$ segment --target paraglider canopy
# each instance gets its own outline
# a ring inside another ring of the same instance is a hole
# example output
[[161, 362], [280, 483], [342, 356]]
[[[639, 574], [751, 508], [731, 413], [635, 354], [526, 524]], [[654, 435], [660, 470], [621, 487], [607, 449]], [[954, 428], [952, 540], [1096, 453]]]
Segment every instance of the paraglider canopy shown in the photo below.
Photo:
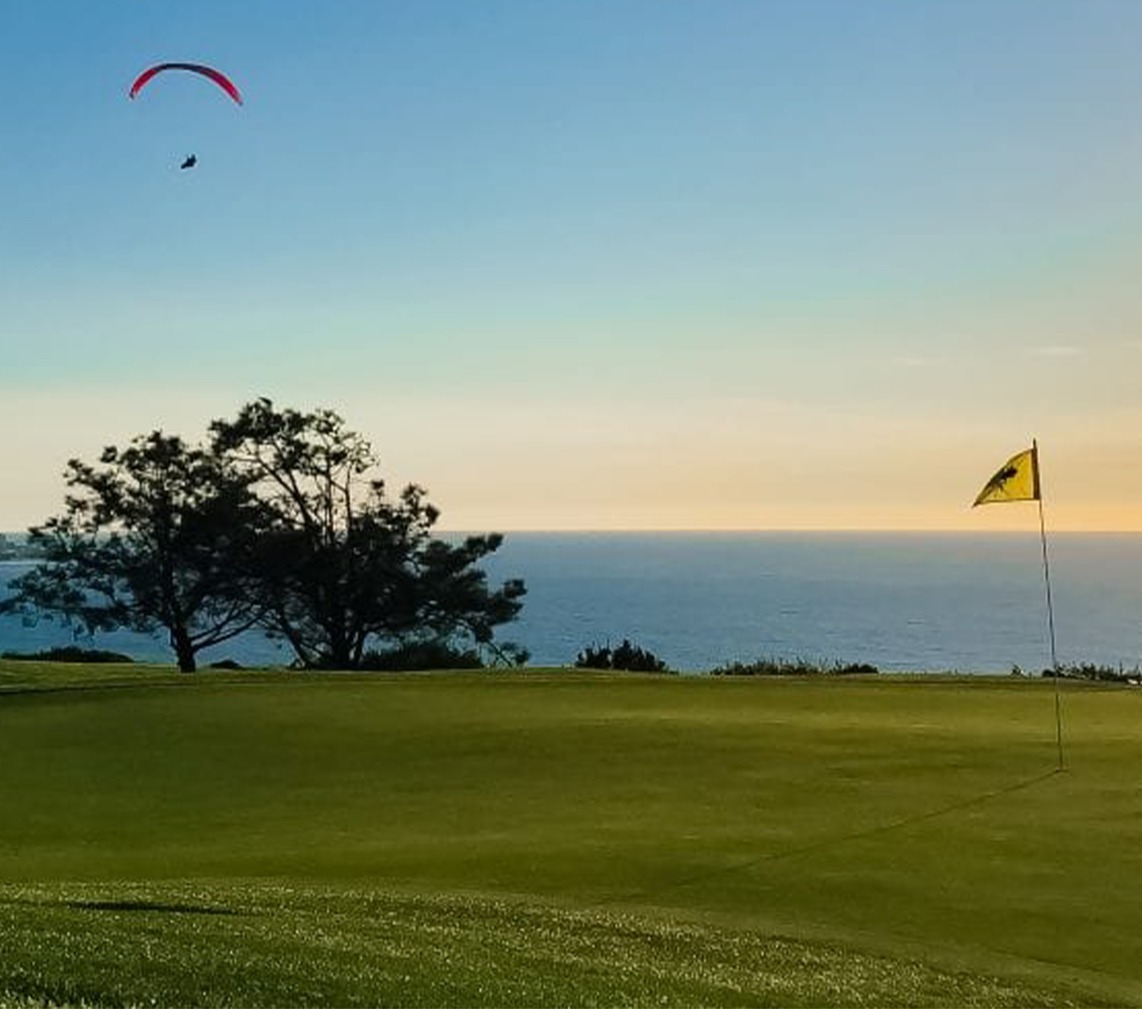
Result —
[[159, 73], [169, 70], [185, 70], [204, 76], [218, 85], [239, 105], [243, 104], [243, 99], [238, 89], [226, 75], [215, 69], [203, 64], [179, 62], [166, 62], [152, 66], [141, 73], [132, 84], [129, 90], [129, 98], [134, 99], [145, 85]]

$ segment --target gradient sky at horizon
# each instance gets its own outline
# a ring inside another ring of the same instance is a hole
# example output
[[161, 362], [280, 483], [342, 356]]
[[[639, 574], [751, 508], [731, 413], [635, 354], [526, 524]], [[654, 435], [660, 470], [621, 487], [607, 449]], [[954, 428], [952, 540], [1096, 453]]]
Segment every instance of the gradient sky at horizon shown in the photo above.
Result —
[[[40, 0], [0, 6], [0, 529], [20, 529], [61, 509], [63, 464], [157, 427], [193, 438], [258, 395], [298, 408], [333, 407], [376, 445], [389, 484], [418, 481], [442, 510], [445, 529], [647, 528], [1035, 529], [1031, 507], [969, 509], [976, 492], [1006, 458], [1039, 438], [1048, 524], [1057, 529], [1142, 530], [1142, 284], [1142, 5], [1135, 0], [596, 0], [155, 2], [151, 0]], [[125, 92], [135, 74], [158, 60], [201, 60], [228, 71], [247, 97], [242, 108], [193, 75], [165, 74], [133, 102]], [[177, 170], [192, 151], [199, 167]]]

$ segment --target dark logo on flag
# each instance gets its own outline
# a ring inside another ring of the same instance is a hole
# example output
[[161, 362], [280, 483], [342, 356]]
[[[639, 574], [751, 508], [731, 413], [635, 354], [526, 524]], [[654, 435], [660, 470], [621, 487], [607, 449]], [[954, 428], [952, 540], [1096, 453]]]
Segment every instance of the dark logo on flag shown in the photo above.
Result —
[[1007, 466], [995, 475], [989, 483], [989, 488], [1000, 490], [1006, 482], [1015, 477], [1018, 473], [1017, 467], [1013, 466]]

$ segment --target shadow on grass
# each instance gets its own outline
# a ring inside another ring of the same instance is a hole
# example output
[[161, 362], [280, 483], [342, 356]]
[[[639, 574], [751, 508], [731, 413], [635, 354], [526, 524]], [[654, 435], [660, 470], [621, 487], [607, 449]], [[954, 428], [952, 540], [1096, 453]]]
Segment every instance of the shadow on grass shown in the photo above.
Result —
[[65, 900], [58, 903], [68, 907], [83, 910], [101, 911], [154, 912], [184, 914], [223, 915], [241, 915], [241, 912], [225, 907], [179, 903], [168, 903], [146, 900]]
[[45, 908], [52, 907], [89, 911], [193, 914], [219, 916], [244, 916], [249, 913], [222, 906], [139, 899], [104, 900], [86, 899], [49, 899], [26, 896], [0, 897], [0, 905], [19, 905]]
[[588, 906], [599, 907], [656, 896], [667, 891], [681, 888], [719, 876], [737, 873], [765, 862], [799, 858], [849, 843], [888, 833], [949, 815], [1034, 786], [1054, 778], [1066, 770], [1059, 768], [931, 810], [897, 819], [865, 829], [830, 837], [801, 846], [784, 849], [712, 869], [657, 886], [599, 900]]

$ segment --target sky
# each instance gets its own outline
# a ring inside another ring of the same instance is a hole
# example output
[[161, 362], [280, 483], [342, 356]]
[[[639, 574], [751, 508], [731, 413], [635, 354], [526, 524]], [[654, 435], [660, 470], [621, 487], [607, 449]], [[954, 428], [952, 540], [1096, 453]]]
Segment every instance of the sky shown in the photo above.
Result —
[[[157, 428], [193, 440], [259, 395], [298, 409], [332, 408], [374, 444], [388, 485], [422, 484], [447, 529], [1038, 529], [1034, 505], [969, 506], [1006, 458], [1039, 440], [1046, 524], [1057, 530], [1142, 530], [1142, 5], [1135, 0], [304, 0], [6, 0], [0, 8], [0, 529], [18, 530], [62, 511], [64, 464]], [[228, 73], [246, 97], [240, 108], [202, 77], [167, 72], [129, 101], [128, 85], [148, 64], [171, 60], [208, 63]]]

